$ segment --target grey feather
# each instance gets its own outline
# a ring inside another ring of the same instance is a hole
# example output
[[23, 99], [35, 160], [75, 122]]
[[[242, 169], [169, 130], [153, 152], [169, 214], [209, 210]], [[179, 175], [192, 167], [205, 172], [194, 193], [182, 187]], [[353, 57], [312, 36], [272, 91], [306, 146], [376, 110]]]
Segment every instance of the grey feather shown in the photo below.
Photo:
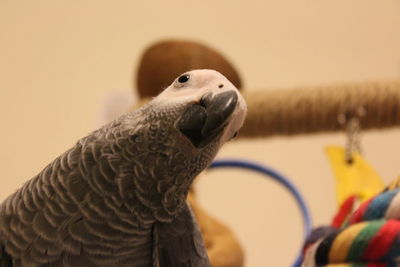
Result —
[[172, 223], [155, 223], [153, 231], [154, 240], [153, 245], [154, 245], [153, 258], [154, 260], [153, 265], [155, 267], [206, 267], [211, 266], [205, 249], [203, 240], [198, 226], [188, 205], [186, 205], [182, 211], [175, 219]]

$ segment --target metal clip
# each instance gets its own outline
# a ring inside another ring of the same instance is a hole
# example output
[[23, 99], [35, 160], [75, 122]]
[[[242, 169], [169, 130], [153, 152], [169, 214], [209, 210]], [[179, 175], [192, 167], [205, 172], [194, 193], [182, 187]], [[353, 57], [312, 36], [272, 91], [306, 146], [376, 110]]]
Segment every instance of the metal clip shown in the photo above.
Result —
[[362, 151], [360, 142], [361, 136], [361, 126], [360, 119], [365, 116], [366, 112], [365, 108], [359, 107], [353, 112], [345, 112], [338, 115], [338, 121], [345, 129], [347, 137], [346, 149], [345, 155], [345, 159], [348, 164], [353, 164], [353, 158], [352, 156], [353, 152], [357, 152], [361, 154]]

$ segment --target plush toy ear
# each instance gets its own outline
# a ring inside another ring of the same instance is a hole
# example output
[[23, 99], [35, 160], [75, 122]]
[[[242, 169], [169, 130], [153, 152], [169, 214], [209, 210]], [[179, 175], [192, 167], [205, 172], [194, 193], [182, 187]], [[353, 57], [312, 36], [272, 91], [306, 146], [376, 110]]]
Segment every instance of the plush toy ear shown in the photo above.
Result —
[[138, 99], [136, 92], [132, 93], [129, 89], [125, 91], [115, 91], [107, 93], [103, 98], [100, 104], [100, 107], [96, 121], [96, 128], [97, 128], [115, 119], [124, 114], [130, 110], [133, 110], [136, 105], [137, 105]]
[[195, 42], [183, 40], [166, 40], [154, 44], [147, 48], [143, 54], [138, 67], [137, 76], [137, 87], [139, 98], [152, 97], [158, 95], [162, 89], [166, 88], [179, 75], [187, 71], [195, 69], [213, 69], [218, 71], [224, 75], [229, 80], [240, 90], [242, 86], [241, 80], [237, 71], [229, 61], [217, 51], [202, 44]]

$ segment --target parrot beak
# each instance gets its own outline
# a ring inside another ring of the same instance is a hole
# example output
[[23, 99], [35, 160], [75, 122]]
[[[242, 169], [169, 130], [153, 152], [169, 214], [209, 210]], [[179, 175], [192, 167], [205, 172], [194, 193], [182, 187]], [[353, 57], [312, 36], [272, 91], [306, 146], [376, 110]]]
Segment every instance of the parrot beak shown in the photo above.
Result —
[[201, 148], [205, 146], [216, 137], [223, 132], [223, 130], [228, 123], [228, 119], [235, 109], [238, 101], [238, 96], [236, 92], [232, 90], [214, 95], [210, 93], [203, 96], [198, 103], [193, 104], [188, 107], [178, 121], [175, 127], [197, 148]]

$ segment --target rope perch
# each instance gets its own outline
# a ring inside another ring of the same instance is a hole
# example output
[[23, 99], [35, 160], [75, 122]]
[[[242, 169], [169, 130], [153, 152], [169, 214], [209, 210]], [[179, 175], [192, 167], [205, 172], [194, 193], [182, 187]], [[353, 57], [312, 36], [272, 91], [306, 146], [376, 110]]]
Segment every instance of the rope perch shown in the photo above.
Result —
[[239, 137], [267, 137], [277, 135], [289, 135], [324, 132], [343, 130], [343, 125], [339, 123], [338, 116], [345, 114], [353, 117], [361, 107], [365, 111], [365, 115], [359, 118], [362, 130], [400, 126], [400, 80], [388, 82], [377, 82], [346, 84], [342, 85], [274, 91], [244, 91], [243, 94], [248, 105], [248, 114], [245, 123], [240, 132]]

